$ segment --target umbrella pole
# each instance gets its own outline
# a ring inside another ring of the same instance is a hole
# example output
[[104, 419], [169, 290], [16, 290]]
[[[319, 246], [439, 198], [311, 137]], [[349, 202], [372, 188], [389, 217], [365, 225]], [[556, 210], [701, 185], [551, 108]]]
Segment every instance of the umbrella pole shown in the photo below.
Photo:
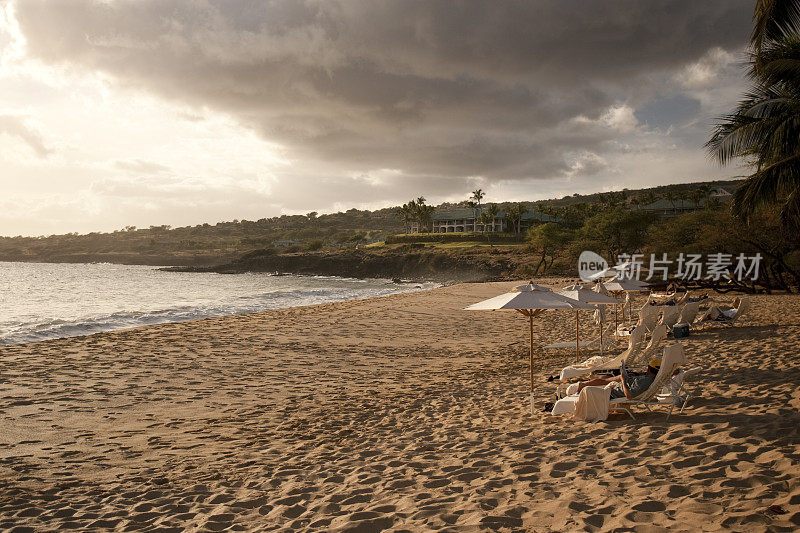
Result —
[[533, 359], [534, 348], [533, 339], [533, 314], [532, 309], [529, 313], [530, 339], [529, 365], [530, 377], [530, 404], [531, 414], [534, 415], [534, 382]]
[[580, 362], [579, 361], [579, 355], [580, 351], [579, 346], [579, 311], [576, 310], [576, 363]]
[[602, 356], [603, 354], [604, 347], [603, 340], [603, 318], [602, 311], [601, 311], [599, 316], [600, 316], [599, 324], [600, 330], [600, 352]]

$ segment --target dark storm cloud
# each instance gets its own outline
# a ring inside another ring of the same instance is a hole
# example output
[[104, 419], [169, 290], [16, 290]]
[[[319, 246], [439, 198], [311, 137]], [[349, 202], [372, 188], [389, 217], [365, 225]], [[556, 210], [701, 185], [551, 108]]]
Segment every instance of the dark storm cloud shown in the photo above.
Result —
[[[557, 0], [532, 2], [462, 1], [255, 1], [243, 2], [155, 1], [75, 2], [28, 0], [17, 4], [17, 18], [31, 54], [49, 63], [68, 64], [108, 72], [124, 85], [141, 88], [180, 102], [229, 112], [269, 140], [282, 143], [295, 161], [324, 165], [332, 175], [390, 168], [407, 175], [454, 178], [482, 175], [488, 179], [552, 178], [570, 171], [569, 153], [603, 152], [616, 133], [593, 123], [612, 105], [632, 99], [647, 101], [658, 81], [701, 59], [710, 49], [741, 50], [751, 26], [752, 0], [622, 1], [585, 2]], [[660, 124], [667, 109], [651, 108], [649, 119]]]

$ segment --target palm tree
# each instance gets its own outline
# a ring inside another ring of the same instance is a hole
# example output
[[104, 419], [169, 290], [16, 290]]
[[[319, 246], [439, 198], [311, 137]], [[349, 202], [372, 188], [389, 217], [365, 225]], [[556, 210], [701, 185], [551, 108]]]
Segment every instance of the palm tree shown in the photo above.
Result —
[[668, 189], [665, 194], [664, 197], [667, 201], [671, 203], [673, 211], [674, 213], [676, 209], [675, 206], [675, 201], [677, 198], [674, 192], [670, 189]]
[[484, 231], [487, 231], [486, 226], [489, 225], [493, 225], [494, 221], [498, 214], [498, 209], [496, 204], [491, 204], [480, 214], [480, 220], [484, 227]]
[[695, 209], [699, 208], [700, 204], [699, 202], [704, 198], [704, 192], [699, 188], [691, 191], [690, 195], [691, 199], [694, 204]]
[[796, 35], [800, 29], [800, 2], [789, 0], [757, 0], [754, 13], [755, 24], [751, 36], [751, 48], [755, 55], [756, 66], [760, 68], [763, 64], [760, 57], [764, 49], [772, 42], [781, 40], [788, 36]]
[[519, 234], [521, 231], [521, 220], [524, 215], [527, 211], [523, 203], [518, 203], [511, 206], [506, 210], [506, 218], [511, 225], [513, 233]]
[[[494, 221], [498, 214], [498, 208], [496, 204], [491, 204], [480, 214], [480, 221], [483, 226], [483, 230], [487, 235], [487, 242], [490, 242], [491, 234], [494, 228]], [[487, 231], [487, 226], [492, 225], [492, 231]]]
[[699, 187], [699, 190], [702, 194], [706, 204], [708, 203], [710, 197], [711, 197], [712, 191], [711, 187], [708, 184], [704, 184]]
[[677, 194], [677, 198], [681, 201], [681, 210], [683, 211], [685, 208], [685, 202], [689, 201], [691, 197], [689, 192], [684, 190], [680, 190]]
[[711, 155], [724, 165], [735, 159], [742, 159], [755, 170], [734, 193], [732, 210], [747, 219], [761, 205], [775, 203], [781, 204], [780, 216], [784, 223], [800, 227], [800, 109], [800, 0], [757, 0], [754, 17], [755, 21], [750, 47], [751, 58], [749, 75], [754, 85], [730, 114], [722, 117], [706, 145]]
[[[433, 212], [435, 211], [435, 207], [424, 204], [424, 197], [417, 200], [416, 211], [416, 217], [420, 228], [430, 232], [430, 227], [431, 225]], [[420, 200], [423, 200], [421, 203]]]
[[481, 202], [485, 195], [481, 188], [476, 190], [472, 192], [471, 200], [475, 201], [477, 206], [477, 208], [480, 212], [481, 205]]
[[405, 204], [404, 204], [398, 208], [400, 217], [404, 224], [406, 231], [406, 233], [410, 233], [410, 226], [411, 222], [415, 219], [415, 203], [413, 200]]
[[[478, 221], [477, 206], [478, 204], [472, 200], [468, 200], [466, 203], [467, 207], [472, 210], [473, 220], [473, 232], [476, 231], [476, 225]], [[466, 226], [464, 229], [466, 230]]]

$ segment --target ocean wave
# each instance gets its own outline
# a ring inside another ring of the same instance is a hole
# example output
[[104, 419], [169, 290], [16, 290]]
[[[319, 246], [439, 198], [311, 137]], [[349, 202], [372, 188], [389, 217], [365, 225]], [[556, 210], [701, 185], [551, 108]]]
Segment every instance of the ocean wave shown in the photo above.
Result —
[[[325, 276], [301, 277], [293, 275], [292, 279], [281, 279], [281, 285], [301, 285], [276, 287], [271, 290], [254, 292], [250, 294], [228, 294], [221, 292], [211, 297], [200, 295], [193, 301], [151, 309], [136, 309], [137, 305], [124, 305], [129, 309], [103, 313], [97, 313], [71, 318], [47, 316], [46, 312], [21, 315], [12, 320], [0, 321], [0, 345], [6, 345], [85, 335], [140, 326], [184, 321], [214, 317], [249, 313], [272, 309], [311, 305], [380, 296], [431, 288], [439, 285], [431, 283], [405, 286], [394, 284], [387, 280], [355, 280]], [[146, 295], [137, 294], [138, 301], [147, 301]]]

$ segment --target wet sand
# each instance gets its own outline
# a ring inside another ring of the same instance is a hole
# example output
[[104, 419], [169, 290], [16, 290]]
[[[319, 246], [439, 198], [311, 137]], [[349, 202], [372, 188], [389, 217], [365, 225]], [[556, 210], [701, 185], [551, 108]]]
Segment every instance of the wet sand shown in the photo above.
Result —
[[[495, 530], [794, 531], [800, 522], [800, 296], [756, 296], [747, 318], [736, 328], [709, 327], [683, 340], [690, 365], [705, 368], [696, 382], [703, 394], [666, 423], [664, 410], [590, 424], [528, 411], [527, 319], [513, 312], [464, 312], [460, 308], [510, 289], [515, 283], [459, 284], [427, 292], [164, 325], [0, 348], [0, 529], [192, 530], [461, 531]], [[574, 338], [574, 314], [550, 311], [536, 319], [535, 335], [543, 343]], [[539, 353], [535, 362], [542, 400], [555, 389], [543, 379], [562, 366], [569, 355]], [[586, 315], [584, 334], [594, 334]]]

